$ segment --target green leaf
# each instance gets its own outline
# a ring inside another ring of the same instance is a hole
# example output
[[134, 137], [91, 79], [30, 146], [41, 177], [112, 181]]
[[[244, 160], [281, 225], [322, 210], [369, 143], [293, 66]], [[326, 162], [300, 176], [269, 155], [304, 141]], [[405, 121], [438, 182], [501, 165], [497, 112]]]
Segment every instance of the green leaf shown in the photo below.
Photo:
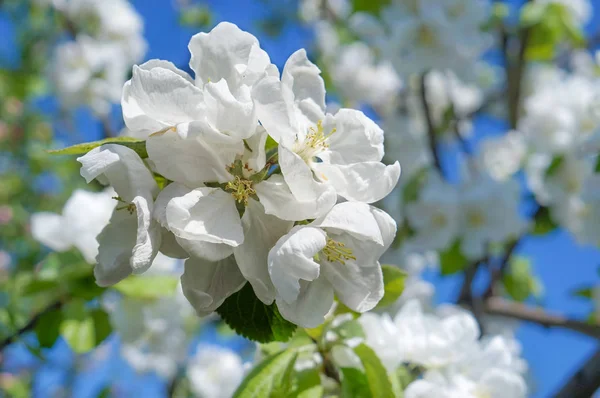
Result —
[[511, 260], [508, 271], [503, 277], [503, 283], [508, 294], [515, 300], [521, 302], [525, 300], [539, 289], [536, 278], [532, 275], [531, 264], [527, 258], [517, 256]]
[[571, 294], [572, 296], [589, 299], [593, 299], [594, 295], [594, 288], [592, 287], [585, 287], [587, 288], [582, 288], [574, 290]]
[[117, 144], [125, 146], [133, 150], [142, 158], [147, 158], [148, 156], [146, 149], [146, 144], [144, 140], [140, 140], [132, 137], [113, 137], [102, 140], [78, 144], [66, 148], [55, 150], [49, 150], [48, 153], [55, 155], [82, 155], [87, 153], [91, 150], [105, 144]]
[[546, 171], [545, 174], [546, 177], [554, 175], [561, 167], [564, 162], [564, 156], [560, 155], [554, 157], [550, 165]]
[[367, 398], [372, 396], [370, 391], [367, 377], [367, 375], [357, 368], [340, 368], [342, 378], [341, 387], [341, 398], [348, 398], [361, 397]]
[[463, 271], [466, 267], [468, 263], [468, 260], [463, 254], [460, 247], [460, 241], [457, 240], [450, 248], [440, 253], [440, 266], [442, 275], [449, 275], [457, 273]]
[[535, 215], [534, 222], [534, 226], [532, 231], [532, 235], [544, 235], [558, 228], [558, 226], [553, 220], [551, 216], [550, 211], [548, 207], [543, 206], [538, 209]]
[[391, 383], [386, 370], [379, 358], [372, 349], [363, 343], [354, 348], [355, 352], [361, 360], [365, 371], [372, 397], [388, 397], [393, 398], [394, 396]]
[[391, 0], [352, 0], [353, 10], [356, 12], [365, 12], [377, 15], [383, 8], [391, 3]]
[[178, 278], [176, 277], [164, 275], [132, 275], [113, 286], [114, 289], [129, 297], [144, 299], [155, 299], [171, 295], [174, 293], [178, 283]]
[[[232, 397], [236, 398], [282, 397], [289, 393], [291, 388], [294, 365], [298, 356], [297, 350], [293, 349], [282, 351], [267, 358], [250, 372], [236, 391]], [[289, 388], [286, 392], [285, 388]]]
[[388, 306], [396, 302], [403, 292], [407, 275], [406, 273], [397, 267], [392, 265], [382, 265], [382, 269], [384, 282], [384, 296], [378, 304], [377, 308]]
[[44, 348], [49, 348], [53, 346], [60, 334], [60, 327], [63, 320], [63, 315], [61, 309], [57, 309], [43, 313], [38, 319], [35, 325], [35, 332], [40, 346]]
[[82, 320], [74, 319], [68, 319], [63, 321], [60, 330], [62, 335], [74, 352], [79, 353], [84, 353], [90, 351], [95, 347], [94, 324], [92, 317], [87, 317]]
[[197, 28], [204, 28], [212, 25], [212, 15], [209, 8], [203, 5], [198, 4], [191, 6], [185, 7], [182, 11], [179, 16], [179, 23], [184, 26], [188, 27]]
[[530, 2], [521, 7], [520, 24], [525, 27], [529, 27], [540, 23], [544, 18], [547, 9], [546, 4], [533, 2]]
[[216, 311], [227, 324], [240, 335], [257, 342], [264, 343], [275, 341], [280, 341], [284, 342], [290, 339], [296, 329], [296, 325], [284, 319], [279, 312], [275, 304], [266, 305], [257, 298], [250, 284], [247, 283], [241, 290], [227, 298], [221, 306]]
[[95, 309], [89, 312], [84, 309], [79, 308], [79, 303], [74, 307], [64, 309], [66, 318], [62, 323], [60, 327], [61, 334], [73, 350], [77, 353], [84, 353], [91, 350], [103, 342], [109, 336], [112, 331], [108, 314], [104, 311], [100, 309]]
[[297, 371], [294, 376], [294, 382], [293, 389], [287, 397], [290, 398], [318, 398], [323, 397], [324, 389], [321, 384], [321, 380], [318, 369], [313, 368], [310, 368], [299, 371]]
[[403, 203], [408, 203], [417, 200], [422, 187], [425, 183], [427, 179], [428, 173], [428, 168], [423, 168], [415, 173], [407, 183], [403, 191]]
[[278, 147], [278, 145], [276, 141], [269, 135], [267, 138], [265, 145], [265, 152], [267, 153], [272, 150]]

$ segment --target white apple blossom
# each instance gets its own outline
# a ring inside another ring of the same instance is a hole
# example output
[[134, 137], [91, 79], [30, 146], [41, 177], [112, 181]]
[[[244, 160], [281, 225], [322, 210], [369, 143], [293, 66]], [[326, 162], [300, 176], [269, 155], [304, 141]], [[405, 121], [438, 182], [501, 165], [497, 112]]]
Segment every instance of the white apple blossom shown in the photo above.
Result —
[[351, 11], [351, 3], [347, 0], [302, 0], [299, 4], [299, 13], [301, 18], [306, 22], [313, 22], [327, 16], [328, 13], [332, 13], [336, 18], [346, 18]]
[[240, 357], [234, 352], [228, 349], [216, 346], [200, 345], [197, 350], [196, 354], [189, 360], [186, 372], [186, 375], [190, 383], [190, 387], [195, 396], [201, 398], [227, 398], [231, 397], [243, 379], [245, 371], [245, 367]]
[[132, 5], [126, 0], [67, 0], [62, 4], [58, 4], [58, 9], [63, 12], [78, 31], [86, 34], [101, 42], [110, 42], [121, 47], [122, 51], [121, 56], [131, 63], [139, 62], [146, 51], [146, 43], [143, 37], [143, 20]]
[[520, 188], [516, 180], [509, 180], [505, 182], [497, 182], [486, 176], [482, 175], [460, 187], [461, 191], [460, 207], [461, 227], [461, 250], [468, 258], [475, 259], [483, 258], [491, 243], [502, 243], [519, 235], [527, 226], [525, 219], [519, 214]]
[[130, 66], [124, 60], [122, 55], [123, 51], [119, 46], [111, 42], [97, 41], [85, 35], [79, 35], [75, 41], [70, 41], [60, 44], [56, 47], [51, 69], [51, 75], [54, 87], [64, 107], [69, 108], [74, 108], [83, 104], [87, 105], [98, 115], [105, 115], [110, 111], [111, 105], [119, 101], [123, 84], [126, 80], [127, 70]]
[[444, 0], [418, 0], [407, 2], [393, 2], [381, 10], [381, 21], [362, 13], [355, 14], [352, 23], [355, 29], [364, 34], [365, 39], [372, 42], [392, 63], [398, 72], [402, 75], [422, 72], [429, 69], [452, 69], [457, 70], [477, 60], [491, 44], [491, 37], [481, 31], [481, 26], [488, 20], [490, 7], [488, 1]]
[[284, 318], [305, 327], [315, 327], [322, 323], [325, 316], [332, 306], [334, 291], [343, 303], [354, 311], [363, 312], [370, 310], [377, 304], [383, 295], [383, 285], [382, 272], [378, 260], [381, 255], [390, 245], [395, 235], [396, 225], [389, 215], [371, 206], [355, 202], [346, 202], [337, 205], [326, 215], [307, 225], [300, 225], [293, 228], [288, 234], [281, 238], [271, 250], [268, 257], [268, 268], [271, 279], [277, 291], [277, 305]]
[[[62, 214], [47, 212], [34, 213], [31, 217], [31, 232], [34, 238], [41, 243], [56, 251], [62, 252], [74, 247], [79, 250], [88, 263], [94, 264], [98, 251], [98, 242], [96, 238], [107, 224], [117, 203], [112, 197], [116, 195], [113, 190], [109, 188], [101, 192], [92, 192], [79, 189], [74, 191], [63, 207]], [[85, 217], [80, 216], [85, 211]]]
[[482, 169], [486, 171], [490, 176], [496, 180], [503, 181], [511, 177], [520, 170], [527, 154], [527, 145], [524, 139], [523, 134], [517, 131], [511, 131], [499, 137], [485, 139], [480, 145], [478, 156], [478, 162]]
[[542, 153], [559, 154], [571, 151], [587, 141], [600, 128], [600, 115], [597, 111], [597, 99], [600, 95], [600, 85], [597, 79], [585, 75], [569, 74], [553, 66], [539, 66], [530, 70], [533, 77], [531, 84], [531, 92], [524, 100], [524, 113], [519, 124], [519, 130], [525, 134], [534, 151]]
[[339, 88], [340, 94], [346, 99], [355, 103], [365, 102], [377, 109], [386, 110], [393, 106], [399, 91], [402, 87], [402, 82], [388, 61], [376, 62], [372, 49], [362, 42], [355, 42], [347, 45], [340, 47], [336, 53], [329, 55], [327, 61], [330, 65], [329, 69], [335, 86]]
[[133, 273], [143, 273], [149, 268], [160, 247], [162, 237], [159, 225], [153, 218], [154, 198], [158, 192], [158, 186], [151, 173], [137, 153], [131, 149], [117, 144], [106, 144], [92, 150], [77, 160], [82, 164], [81, 173], [88, 183], [95, 179], [102, 183], [111, 185], [118, 196], [122, 206], [118, 206], [113, 212], [109, 223], [98, 236], [99, 252], [96, 258], [97, 263], [94, 272], [98, 284], [104, 286], [111, 285]]
[[460, 230], [459, 197], [456, 187], [445, 182], [435, 173], [430, 173], [425, 186], [421, 189], [418, 200], [406, 204], [405, 214], [415, 233], [411, 240], [412, 245], [418, 250], [444, 250], [451, 246], [457, 238]]
[[527, 388], [523, 376], [527, 369], [518, 351], [513, 350], [514, 337], [509, 338], [500, 336], [489, 335], [479, 340], [480, 333], [477, 322], [469, 312], [455, 307], [442, 309], [436, 313], [425, 313], [418, 302], [413, 300], [405, 303], [393, 320], [388, 314], [379, 315], [372, 313], [364, 314], [358, 319], [365, 333], [367, 343], [378, 355], [390, 373], [402, 364], [422, 366], [425, 370], [422, 378], [412, 382], [405, 390], [405, 396], [417, 398], [434, 397], [454, 398], [471, 397], [526, 397]]
[[377, 201], [389, 194], [397, 182], [400, 174], [399, 163], [387, 166], [380, 162], [383, 157], [383, 131], [360, 111], [341, 109], [334, 115], [325, 115], [325, 87], [318, 68], [308, 60], [304, 50], [299, 50], [290, 56], [286, 63], [280, 80], [276, 77], [266, 77], [255, 86], [253, 92], [260, 122], [275, 141], [279, 143], [278, 158], [283, 177], [295, 198], [301, 200], [324, 202], [329, 206], [322, 206], [319, 216], [335, 202], [326, 198], [336, 194], [346, 199], [370, 203]]
[[[196, 322], [192, 321], [193, 310], [183, 295], [179, 284], [174, 293], [154, 300], [145, 300], [126, 296], [122, 297], [109, 296], [104, 298], [103, 303], [105, 308], [109, 314], [112, 326], [121, 339], [120, 353], [128, 363], [139, 373], [155, 372], [162, 378], [169, 379], [173, 377], [181, 365], [185, 362], [192, 336], [187, 329]], [[180, 261], [165, 256], [159, 253], [155, 259], [150, 270], [146, 275], [163, 276], [177, 278], [181, 275]]]

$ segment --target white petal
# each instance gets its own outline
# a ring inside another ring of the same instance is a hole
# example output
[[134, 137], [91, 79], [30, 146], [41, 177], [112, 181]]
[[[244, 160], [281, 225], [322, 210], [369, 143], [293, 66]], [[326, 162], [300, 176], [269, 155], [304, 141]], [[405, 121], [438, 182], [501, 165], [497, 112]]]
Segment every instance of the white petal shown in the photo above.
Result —
[[238, 98], [234, 97], [229, 88], [226, 81], [223, 79], [215, 83], [209, 83], [205, 85], [205, 99], [207, 111], [207, 117], [212, 126], [221, 133], [241, 139], [249, 138], [255, 132], [258, 121], [254, 110], [254, 106], [247, 87], [238, 94]]
[[339, 299], [352, 310], [363, 313], [370, 310], [376, 306], [383, 296], [384, 292], [382, 271], [380, 266], [358, 266], [355, 262], [347, 261], [345, 265], [339, 262], [324, 262], [321, 268], [323, 274], [332, 285]]
[[326, 244], [326, 235], [321, 229], [303, 226], [296, 226], [289, 233], [278, 240], [276, 244], [270, 251], [268, 257], [268, 268], [271, 279], [280, 297], [287, 303], [291, 303], [297, 299], [300, 291], [300, 280], [313, 281], [319, 276], [319, 264], [314, 261], [314, 256], [324, 248]]
[[281, 79], [282, 85], [288, 88], [293, 93], [296, 104], [309, 119], [316, 123], [319, 120], [323, 119], [325, 108], [325, 86], [318, 67], [309, 60], [304, 49], [300, 49], [291, 55], [286, 62], [283, 70]]
[[226, 167], [232, 164], [238, 154], [242, 154], [244, 150], [243, 141], [220, 133], [203, 122], [193, 122], [193, 123], [177, 125], [176, 128], [166, 130], [150, 136], [146, 143], [148, 153], [156, 168], [157, 172], [170, 180], [182, 183], [191, 186], [200, 186], [207, 182], [226, 182], [231, 180], [231, 175], [226, 171]]
[[371, 206], [363, 203], [355, 202], [345, 202], [336, 205], [326, 214], [309, 225], [326, 229], [327, 231], [339, 234], [344, 233], [348, 233], [359, 239], [370, 240], [383, 246], [383, 240], [379, 226], [371, 212]]
[[311, 282], [300, 281], [300, 291], [296, 300], [290, 303], [282, 299], [277, 298], [277, 306], [282, 316], [289, 321], [302, 327], [313, 328], [322, 324], [326, 315], [332, 307], [334, 296], [332, 287], [325, 278], [320, 277]]
[[[336, 132], [331, 135], [328, 140], [329, 148], [329, 161], [334, 164], [348, 164], [369, 161], [381, 161], [384, 154], [384, 134], [382, 129], [373, 121], [366, 116], [361, 111], [348, 109], [340, 109], [334, 117]], [[331, 131], [331, 127], [327, 126], [325, 131]]]
[[161, 243], [161, 235], [160, 226], [156, 223], [152, 217], [152, 202], [148, 202], [144, 197], [135, 197], [132, 202], [136, 206], [137, 223], [136, 240], [132, 252], [130, 263], [133, 274], [139, 274], [144, 272], [151, 266], [152, 262], [159, 250]]
[[242, 159], [243, 163], [248, 165], [249, 171], [252, 174], [260, 171], [266, 166], [266, 157], [265, 146], [268, 135], [263, 127], [259, 125], [256, 129], [255, 133], [249, 138], [244, 141], [248, 147], [245, 151]]
[[253, 87], [252, 94], [255, 104], [257, 115], [260, 122], [265, 128], [270, 136], [278, 143], [284, 143], [289, 146], [293, 145], [300, 127], [296, 118], [296, 112], [293, 107], [293, 98], [289, 92], [285, 92], [282, 88], [280, 80], [276, 77], [267, 77], [262, 79]]
[[154, 68], [160, 68], [169, 70], [180, 76], [186, 80], [193, 83], [192, 77], [186, 72], [176, 67], [172, 62], [164, 60], [156, 59], [152, 59], [138, 66], [140, 67], [138, 68], [150, 71]]
[[126, 202], [131, 202], [134, 197], [140, 196], [150, 200], [158, 193], [158, 187], [151, 173], [136, 152], [131, 149], [121, 145], [115, 144], [106, 144], [92, 150], [85, 155], [76, 159], [83, 165], [79, 171], [88, 183], [94, 179], [102, 179], [110, 184], [115, 190], [118, 195]]
[[49, 212], [40, 212], [32, 214], [30, 221], [31, 227], [31, 232], [34, 239], [55, 251], [61, 252], [70, 248], [72, 244], [71, 237], [65, 232], [65, 224], [62, 216], [58, 214]]
[[128, 128], [138, 133], [145, 133], [150, 134], [178, 124], [203, 119], [205, 114], [204, 107], [204, 97], [202, 91], [183, 76], [184, 72], [175, 72], [170, 67], [166, 68], [162, 65], [146, 69], [153, 65], [141, 66], [143, 67], [134, 66], [132, 79], [126, 83], [123, 89], [122, 106], [124, 119]]
[[114, 211], [109, 224], [103, 230], [97, 238], [100, 245], [94, 272], [98, 285], [103, 286], [110, 286], [120, 281], [132, 273], [135, 267], [136, 272], [143, 272], [151, 265], [160, 245], [160, 230], [158, 225], [150, 222], [150, 214], [146, 204], [139, 197], [135, 201], [137, 215], [131, 214], [125, 209]]
[[337, 196], [332, 186], [324, 185], [325, 189], [316, 199], [312, 200], [299, 201], [292, 193], [287, 184], [281, 175], [273, 175], [267, 180], [263, 181], [255, 186], [257, 194], [267, 213], [285, 220], [298, 221], [320, 217], [332, 208], [337, 200]]
[[269, 56], [260, 47], [257, 39], [249, 33], [241, 30], [235, 25], [227, 22], [221, 22], [208, 33], [199, 33], [192, 37], [188, 47], [191, 54], [190, 66], [196, 75], [196, 84], [200, 86], [209, 82], [214, 82], [225, 79], [233, 92], [243, 84], [250, 86], [265, 74], [265, 70], [271, 66]]
[[219, 261], [225, 259], [233, 254], [233, 247], [223, 243], [215, 243], [199, 240], [185, 239], [180, 237], [176, 237], [177, 243], [187, 252], [193, 257], [200, 258], [209, 261]]
[[[316, 181], [313, 176], [313, 172], [303, 159], [297, 154], [291, 151], [281, 144], [278, 149], [279, 155], [279, 164], [284, 178], [291, 192], [297, 200], [303, 202], [310, 201], [317, 202], [332, 189], [329, 184]], [[328, 205], [330, 202], [326, 202]]]
[[332, 184], [335, 188], [338, 194], [348, 200], [371, 203], [381, 200], [391, 192], [397, 183], [400, 175], [400, 164], [397, 162], [392, 165], [387, 166], [380, 162], [364, 162], [347, 165], [337, 165], [325, 163], [317, 163], [313, 166], [319, 178]]
[[157, 199], [157, 208], [155, 216], [163, 226], [173, 232], [179, 245], [188, 253], [214, 261], [220, 260], [232, 254], [232, 248], [242, 243], [244, 237], [240, 219], [233, 197], [220, 189], [204, 187], [192, 190], [178, 183], [172, 183], [162, 190]]
[[160, 253], [168, 257], [178, 259], [185, 259], [190, 257], [189, 253], [183, 249], [177, 240], [174, 234], [165, 228], [161, 228], [162, 241], [160, 248]]
[[255, 293], [260, 300], [266, 304], [271, 304], [275, 298], [276, 292], [268, 271], [268, 256], [270, 250], [282, 236], [289, 232], [293, 225], [292, 221], [283, 221], [273, 216], [265, 214], [263, 206], [258, 202], [251, 199], [242, 218], [242, 224], [244, 231], [244, 242], [233, 250], [240, 270], [246, 279], [251, 283]]
[[181, 278], [182, 287], [184, 295], [196, 311], [199, 316], [203, 316], [208, 315], [217, 309], [224, 301], [228, 297], [241, 289], [246, 282], [239, 270], [232, 255], [224, 260], [216, 262], [212, 262], [192, 257], [185, 261], [185, 271]]

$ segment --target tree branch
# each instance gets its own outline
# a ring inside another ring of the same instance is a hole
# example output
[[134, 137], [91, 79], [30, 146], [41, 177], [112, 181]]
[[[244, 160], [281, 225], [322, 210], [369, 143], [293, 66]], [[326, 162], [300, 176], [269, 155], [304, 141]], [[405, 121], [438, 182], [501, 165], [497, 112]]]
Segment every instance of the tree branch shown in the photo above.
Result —
[[64, 303], [63, 300], [59, 300], [44, 309], [32, 317], [26, 324], [11, 335], [4, 339], [0, 343], [0, 352], [9, 345], [18, 339], [24, 334], [34, 329], [37, 323], [42, 316], [48, 313], [57, 309], [61, 308]]
[[564, 385], [557, 394], [553, 395], [556, 398], [587, 398], [592, 396], [596, 390], [600, 389], [600, 349], [598, 349], [572, 376]]
[[421, 101], [427, 126], [427, 133], [429, 141], [429, 145], [433, 158], [435, 166], [443, 177], [444, 174], [441, 165], [440, 159], [437, 150], [437, 143], [436, 130], [433, 122], [429, 104], [427, 96], [427, 86], [426, 81], [428, 72], [424, 72], [421, 76], [420, 84], [421, 94]]
[[538, 324], [545, 327], [557, 327], [567, 329], [584, 334], [600, 340], [600, 326], [548, 313], [540, 308], [533, 308], [521, 303], [515, 302], [498, 297], [493, 297], [488, 299], [484, 302], [483, 309], [486, 314], [491, 315], [503, 316], [524, 321]]

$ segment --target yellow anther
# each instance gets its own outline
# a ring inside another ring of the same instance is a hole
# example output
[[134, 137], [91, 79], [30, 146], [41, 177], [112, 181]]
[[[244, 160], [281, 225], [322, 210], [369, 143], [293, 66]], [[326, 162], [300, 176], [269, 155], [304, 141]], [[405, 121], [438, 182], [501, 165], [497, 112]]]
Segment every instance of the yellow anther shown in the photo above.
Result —
[[310, 127], [305, 140], [305, 145], [315, 149], [319, 148], [324, 149], [329, 147], [326, 141], [332, 134], [336, 132], [336, 128], [333, 128], [331, 132], [327, 135], [325, 135], [323, 125], [321, 120], [319, 120], [316, 125], [316, 127]]
[[237, 175], [234, 180], [227, 183], [226, 190], [231, 193], [231, 194], [238, 203], [243, 203], [246, 207], [248, 204], [249, 198], [254, 195], [256, 195], [256, 190], [252, 186], [252, 181], [248, 180], [242, 179]]
[[330, 238], [327, 238], [327, 242], [325, 247], [321, 251], [329, 262], [338, 262], [345, 265], [347, 260], [357, 260], [350, 248], [346, 248], [345, 244], [336, 241]]
[[421, 24], [418, 30], [418, 40], [420, 44], [426, 47], [434, 47], [436, 43], [436, 37], [435, 33], [431, 27], [425, 24]]

